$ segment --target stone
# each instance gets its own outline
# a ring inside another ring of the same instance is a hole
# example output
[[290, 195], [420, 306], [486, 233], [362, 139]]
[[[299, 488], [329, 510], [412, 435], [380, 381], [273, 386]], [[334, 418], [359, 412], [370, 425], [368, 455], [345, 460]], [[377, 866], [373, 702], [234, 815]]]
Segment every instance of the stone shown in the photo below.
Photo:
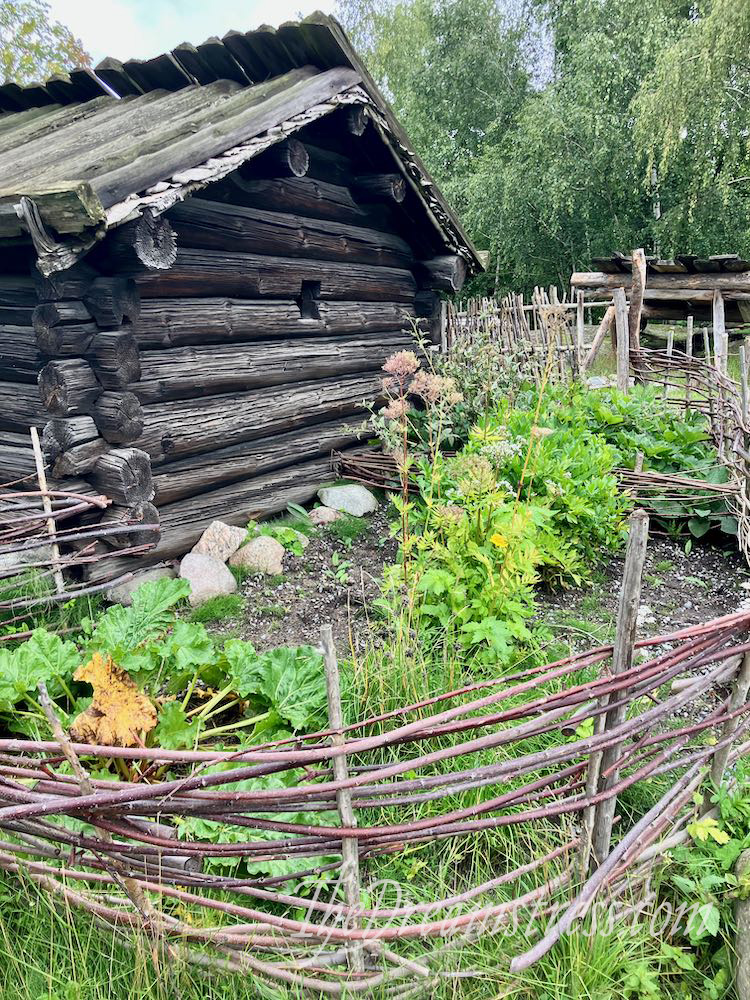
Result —
[[225, 562], [235, 553], [247, 538], [247, 529], [227, 524], [219, 520], [210, 523], [192, 550], [195, 553], [204, 554]]
[[262, 573], [268, 575], [280, 575], [283, 571], [283, 565], [284, 547], [275, 539], [269, 536], [262, 535], [254, 538], [248, 543], [236, 551], [230, 558], [230, 565], [244, 568], [255, 573]]
[[196, 607], [213, 597], [231, 594], [237, 590], [237, 582], [227, 566], [220, 560], [212, 556], [202, 553], [189, 552], [182, 560], [179, 569], [179, 576], [189, 582], [191, 587], [191, 592], [189, 599], [191, 606]]
[[7, 577], [14, 573], [21, 573], [30, 568], [37, 567], [44, 570], [53, 558], [52, 547], [46, 545], [24, 549], [11, 553], [0, 555], [0, 573]]
[[318, 496], [322, 504], [339, 512], [359, 517], [378, 510], [378, 502], [374, 495], [362, 485], [356, 484], [347, 484], [339, 486], [323, 487], [318, 492]]
[[314, 525], [318, 526], [332, 523], [342, 517], [342, 513], [327, 506], [320, 506], [313, 509], [309, 512], [309, 519]]
[[126, 606], [132, 605], [132, 595], [142, 584], [163, 579], [169, 579], [177, 577], [175, 570], [168, 566], [162, 565], [136, 572], [131, 579], [116, 585], [105, 592], [105, 599], [111, 603], [117, 603]]

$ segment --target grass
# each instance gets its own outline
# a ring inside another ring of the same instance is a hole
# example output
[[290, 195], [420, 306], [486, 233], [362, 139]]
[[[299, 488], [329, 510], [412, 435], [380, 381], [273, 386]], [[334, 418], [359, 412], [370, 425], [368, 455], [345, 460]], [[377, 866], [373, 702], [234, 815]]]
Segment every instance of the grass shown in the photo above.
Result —
[[188, 621], [202, 623], [215, 623], [235, 619], [241, 615], [245, 607], [245, 599], [237, 594], [214, 596], [192, 611]]
[[[95, 617], [103, 607], [102, 597], [98, 595], [85, 596], [64, 602], [42, 602], [29, 609], [20, 609], [15, 613], [3, 611], [0, 615], [0, 633], [7, 635], [42, 627], [52, 630], [79, 629], [83, 620]], [[43, 578], [35, 568], [27, 568], [16, 576], [0, 581], [0, 598], [4, 603], [23, 598], [44, 598], [54, 594], [54, 588], [50, 577]], [[19, 616], [19, 620], [10, 622], [9, 619]]]
[[332, 537], [341, 543], [347, 548], [351, 547], [358, 538], [367, 531], [368, 524], [366, 519], [348, 514], [344, 514], [337, 520], [332, 522], [326, 526], [326, 529]]
[[260, 616], [280, 619], [285, 617], [288, 613], [288, 609], [282, 605], [278, 604], [268, 604], [266, 605], [261, 605], [256, 608], [256, 611]]
[[[119, 936], [99, 930], [88, 916], [62, 907], [55, 911], [47, 897], [30, 884], [20, 886], [6, 877], [0, 883], [0, 998], [8, 1000], [182, 1000], [304, 1000], [298, 990], [267, 987], [255, 977], [201, 972], [176, 960], [161, 959], [157, 966], [144, 939], [128, 935]], [[457, 952], [448, 950], [440, 963], [441, 981], [428, 995], [435, 1000], [485, 1000], [497, 997], [513, 997], [517, 1000], [619, 1000], [634, 969], [650, 970], [656, 968], [659, 942], [649, 940], [642, 927], [622, 927], [619, 934], [592, 933], [586, 928], [565, 937], [552, 953], [523, 975], [511, 976], [507, 970], [509, 957], [532, 943], [522, 929], [482, 939]], [[428, 900], [465, 881], [492, 877], [493, 856], [486, 854], [470, 864], [460, 850], [440, 849], [429, 858], [429, 871], [417, 852], [410, 858], [411, 875], [420, 879], [419, 898]], [[520, 839], [508, 848], [522, 853], [531, 847]], [[418, 956], [422, 946], [415, 945], [411, 954]]]

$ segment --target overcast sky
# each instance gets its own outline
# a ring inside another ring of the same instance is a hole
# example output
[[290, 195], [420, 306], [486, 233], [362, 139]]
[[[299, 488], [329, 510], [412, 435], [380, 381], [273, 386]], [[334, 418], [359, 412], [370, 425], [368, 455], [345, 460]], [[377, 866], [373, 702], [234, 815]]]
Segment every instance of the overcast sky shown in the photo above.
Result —
[[230, 29], [247, 30], [265, 23], [277, 26], [285, 21], [320, 10], [331, 14], [335, 0], [48, 0], [54, 18], [65, 24], [82, 42], [95, 64], [107, 55], [123, 60], [129, 58], [148, 58], [161, 53], [185, 40], [197, 44], [214, 35], [221, 36]]

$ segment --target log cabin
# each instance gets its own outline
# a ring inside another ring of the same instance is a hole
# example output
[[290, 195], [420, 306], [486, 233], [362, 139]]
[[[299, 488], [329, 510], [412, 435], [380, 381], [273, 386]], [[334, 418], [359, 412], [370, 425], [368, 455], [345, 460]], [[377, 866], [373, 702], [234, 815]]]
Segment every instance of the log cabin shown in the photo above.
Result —
[[161, 527], [128, 540], [155, 543], [145, 560], [153, 563], [185, 553], [215, 517], [238, 525], [310, 499], [329, 476], [329, 452], [353, 446], [364, 400], [376, 398], [386, 355], [409, 346], [414, 323], [436, 336], [441, 292], [454, 293], [481, 265], [477, 253], [336, 20], [318, 13], [300, 22], [186, 44], [148, 61], [106, 59], [97, 66], [26, 87], [6, 82], [0, 92], [0, 482], [18, 481], [33, 471], [27, 429], [40, 427], [48, 476], [62, 488], [105, 493], [114, 500], [104, 519]]

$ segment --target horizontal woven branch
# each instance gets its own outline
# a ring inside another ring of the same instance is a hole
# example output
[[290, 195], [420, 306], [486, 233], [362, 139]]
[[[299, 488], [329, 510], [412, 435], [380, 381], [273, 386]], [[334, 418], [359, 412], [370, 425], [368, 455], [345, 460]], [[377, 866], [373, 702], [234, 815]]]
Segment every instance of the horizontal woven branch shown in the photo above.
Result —
[[[116, 930], [139, 927], [173, 955], [202, 966], [248, 970], [265, 979], [331, 994], [370, 991], [385, 984], [429, 978], [446, 950], [504, 930], [522, 911], [542, 921], [553, 911], [566, 913], [588, 895], [617, 892], [624, 873], [633, 871], [649, 846], [673, 829], [714, 754], [731, 744], [736, 757], [750, 726], [750, 704], [731, 711], [724, 690], [750, 646], [750, 611], [742, 611], [706, 624], [638, 642], [643, 661], [615, 678], [606, 669], [613, 647], [604, 645], [543, 666], [472, 684], [348, 726], [338, 746], [329, 730], [238, 751], [178, 751], [71, 744], [60, 728], [52, 741], [0, 739], [0, 868], [21, 874]], [[467, 838], [519, 823], [538, 832], [539, 857], [441, 901], [376, 902], [355, 911], [343, 901], [340, 886], [342, 841], [355, 839], [362, 864], [430, 842]], [[582, 885], [577, 866], [581, 813], [587, 808], [657, 775], [672, 775], [672, 783], [659, 808], [623, 835], [604, 865]], [[605, 792], [586, 794], [586, 768], [591, 754], [620, 745], [617, 783]], [[233, 843], [179, 838], [180, 821], [188, 818], [229, 824]], [[83, 768], [104, 757], [129, 761], [139, 779], [130, 783], [95, 780]], [[279, 875], [217, 874], [211, 862], [233, 860], [247, 864], [285, 862]], [[620, 702], [631, 706], [625, 723], [603, 732], [587, 725]], [[332, 817], [341, 790], [349, 791], [358, 825], [344, 828]], [[354, 941], [364, 947], [365, 971], [345, 973], [346, 954]], [[308, 876], [318, 879], [319, 891], [310, 899], [287, 886]], [[350, 777], [336, 781], [331, 762], [345, 755]], [[682, 710], [706, 705], [712, 691], [716, 696], [693, 722], [682, 721]], [[544, 940], [552, 947], [562, 917], [550, 921]], [[456, 808], [456, 795], [470, 791], [469, 804]], [[414, 958], [414, 941], [422, 942], [423, 952]], [[173, 776], [157, 777], [165, 765]]]

